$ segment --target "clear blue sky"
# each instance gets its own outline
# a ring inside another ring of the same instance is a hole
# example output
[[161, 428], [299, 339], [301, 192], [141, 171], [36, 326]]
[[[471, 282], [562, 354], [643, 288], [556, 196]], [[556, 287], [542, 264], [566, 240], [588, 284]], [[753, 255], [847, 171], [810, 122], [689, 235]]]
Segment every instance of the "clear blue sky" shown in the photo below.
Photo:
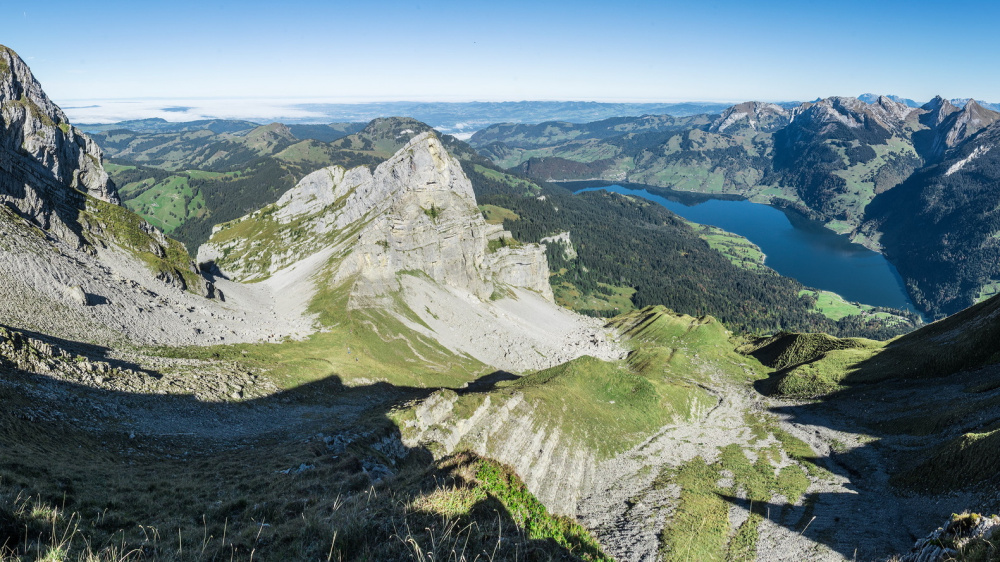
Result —
[[615, 101], [746, 100], [802, 100], [867, 92], [892, 93], [924, 101], [936, 94], [1000, 102], [997, 25], [1000, 8], [995, 2], [799, 1], [750, 2], [744, 0], [658, 1], [362, 1], [194, 1], [16, 2], [1, 0], [0, 41], [23, 56], [54, 100], [152, 97], [317, 97], [346, 100], [522, 100], [561, 99]]

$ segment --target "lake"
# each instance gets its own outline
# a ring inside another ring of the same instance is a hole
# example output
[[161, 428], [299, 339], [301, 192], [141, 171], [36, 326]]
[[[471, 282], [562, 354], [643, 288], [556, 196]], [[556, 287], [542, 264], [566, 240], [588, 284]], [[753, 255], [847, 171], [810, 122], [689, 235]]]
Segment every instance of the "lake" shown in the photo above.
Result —
[[569, 183], [564, 185], [577, 193], [600, 190], [641, 197], [660, 204], [680, 216], [693, 222], [715, 226], [743, 236], [759, 246], [766, 255], [766, 265], [783, 275], [794, 278], [809, 287], [835, 292], [848, 300], [866, 304], [916, 311], [896, 268], [880, 254], [852, 242], [845, 236], [834, 233], [817, 222], [790, 211], [786, 212], [767, 205], [734, 198], [715, 198], [705, 195], [654, 188], [668, 196], [656, 195], [642, 188], [617, 185], [582, 188]]

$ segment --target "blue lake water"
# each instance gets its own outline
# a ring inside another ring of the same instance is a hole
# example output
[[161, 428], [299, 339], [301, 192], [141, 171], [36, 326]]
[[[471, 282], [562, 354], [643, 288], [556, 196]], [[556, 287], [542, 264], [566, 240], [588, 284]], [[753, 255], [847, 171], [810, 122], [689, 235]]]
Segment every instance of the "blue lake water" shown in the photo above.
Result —
[[693, 222], [715, 226], [743, 236], [759, 246], [766, 256], [766, 265], [783, 275], [797, 279], [806, 286], [836, 292], [848, 300], [867, 304], [915, 311], [916, 309], [905, 290], [902, 280], [895, 267], [882, 256], [823, 227], [821, 223], [765, 205], [743, 200], [710, 198], [706, 196], [655, 188], [668, 196], [661, 196], [640, 188], [613, 185], [602, 187], [588, 187], [575, 192], [601, 190], [641, 197], [660, 204], [675, 213]]

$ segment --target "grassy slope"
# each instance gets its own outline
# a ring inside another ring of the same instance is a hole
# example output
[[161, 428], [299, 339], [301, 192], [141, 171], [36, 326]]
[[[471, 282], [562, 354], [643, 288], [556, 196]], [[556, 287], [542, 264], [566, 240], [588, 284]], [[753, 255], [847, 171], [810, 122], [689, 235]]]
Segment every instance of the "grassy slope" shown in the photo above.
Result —
[[[427, 465], [419, 456], [399, 467], [395, 478], [373, 484], [359, 469], [360, 459], [374, 451], [360, 442], [338, 455], [317, 457], [323, 441], [268, 442], [222, 451], [188, 450], [181, 459], [169, 453], [184, 443], [100, 438], [53, 423], [29, 424], [6, 411], [0, 413], [0, 431], [9, 453], [0, 461], [0, 526], [5, 542], [0, 558], [5, 562], [36, 560], [106, 562], [140, 559], [173, 561], [238, 559], [403, 560], [430, 556], [441, 560], [454, 553], [485, 559], [514, 559], [527, 550], [546, 559], [608, 560], [592, 537], [575, 522], [549, 514], [508, 468], [486, 459], [464, 454]], [[306, 458], [313, 468], [296, 475], [279, 473], [283, 467], [296, 466]], [[0, 399], [9, 408], [17, 399], [0, 390]], [[65, 447], [67, 439], [78, 446]]]
[[[494, 403], [502, 403], [516, 392], [534, 406], [538, 422], [546, 425], [555, 424], [563, 433], [604, 458], [620, 453], [641, 441], [663, 425], [690, 419], [701, 414], [716, 401], [704, 388], [714, 372], [722, 372], [726, 378], [746, 379], [748, 370], [756, 374], [755, 361], [735, 352], [729, 334], [719, 322], [709, 317], [698, 319], [674, 313], [662, 307], [648, 307], [618, 316], [609, 324], [624, 333], [631, 350], [622, 362], [605, 362], [588, 356], [497, 385]], [[472, 414], [484, 398], [478, 392], [459, 396], [456, 410]]]
[[[306, 340], [279, 343], [159, 349], [161, 355], [206, 361], [268, 376], [284, 390], [277, 402], [325, 405], [353, 392], [352, 403], [367, 404], [367, 414], [348, 428], [337, 422], [329, 430], [371, 434], [337, 455], [323, 454], [323, 442], [280, 439], [256, 442], [253, 447], [218, 450], [202, 445], [180, 459], [172, 455], [184, 440], [150, 442], [107, 437], [63, 428], [59, 423], [31, 424], [14, 414], [26, 405], [22, 396], [0, 389], [0, 435], [11, 454], [0, 457], [0, 531], [11, 527], [7, 547], [26, 558], [117, 560], [140, 544], [146, 556], [167, 560], [239, 558], [272, 558], [368, 560], [432, 556], [436, 559], [456, 552], [493, 559], [512, 559], [524, 552], [561, 559], [607, 560], [597, 543], [573, 521], [550, 515], [507, 467], [468, 454], [429, 464], [421, 451], [413, 453], [391, 481], [372, 484], [361, 470], [361, 459], [380, 454], [370, 446], [393, 428], [377, 411], [384, 401], [424, 395], [423, 387], [457, 387], [491, 370], [474, 360], [452, 354], [433, 341], [415, 334], [381, 310], [347, 310], [347, 288], [320, 282], [321, 289], [310, 306], [327, 328]], [[313, 467], [299, 475], [281, 475], [278, 471], [304, 462]], [[65, 448], [66, 438], [82, 448]]]
[[[858, 420], [879, 434], [920, 436], [919, 445], [900, 454], [893, 484], [922, 492], [935, 493], [970, 487], [997, 486], [994, 468], [1000, 460], [1000, 380], [995, 364], [1000, 363], [1000, 323], [996, 319], [1000, 299], [994, 298], [889, 342], [835, 338], [821, 334], [782, 334], [742, 349], [776, 370], [765, 389], [786, 397], [809, 398], [820, 397], [833, 403], [865, 404], [872, 400], [893, 402], [900, 395], [907, 405], [866, 410]], [[956, 394], [953, 388], [957, 384], [965, 384], [964, 391]], [[911, 393], [918, 392], [918, 404]]]
[[82, 223], [87, 224], [95, 240], [114, 245], [127, 251], [140, 260], [153, 272], [183, 282], [185, 289], [194, 290], [203, 286], [204, 281], [195, 270], [184, 245], [166, 236], [162, 241], [142, 229], [143, 218], [125, 208], [87, 196], [85, 208], [79, 218]]
[[[1000, 299], [994, 298], [973, 306], [959, 313], [889, 342], [876, 342], [853, 338], [841, 340], [824, 335], [797, 335], [788, 337], [833, 342], [830, 347], [818, 346], [796, 356], [796, 361], [781, 366], [782, 386], [788, 389], [787, 393], [804, 396], [828, 394], [845, 386], [876, 383], [892, 379], [940, 377], [1000, 362], [1000, 325], [992, 317], [1000, 307]], [[764, 342], [763, 349], [776, 342]], [[856, 345], [846, 342], [863, 342]]]
[[764, 262], [766, 257], [758, 246], [742, 236], [729, 232], [717, 227], [688, 222], [698, 235], [714, 249], [722, 254], [736, 266], [753, 271], [765, 269]]

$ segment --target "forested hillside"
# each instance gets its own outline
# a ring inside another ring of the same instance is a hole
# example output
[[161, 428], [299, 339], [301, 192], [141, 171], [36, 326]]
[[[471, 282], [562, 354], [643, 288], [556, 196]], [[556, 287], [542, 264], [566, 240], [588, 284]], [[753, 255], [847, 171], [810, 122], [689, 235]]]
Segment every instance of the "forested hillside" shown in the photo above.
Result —
[[592, 192], [576, 195], [558, 186], [548, 185], [530, 196], [509, 191], [504, 183], [473, 181], [479, 202], [511, 210], [518, 218], [504, 220], [504, 225], [522, 242], [536, 242], [555, 233], [569, 232], [576, 257], [568, 258], [562, 243], [549, 243], [549, 259], [555, 293], [568, 290], [613, 304], [588, 312], [611, 316], [627, 310], [613, 305], [624, 295], [632, 308], [660, 304], [689, 315], [712, 315], [734, 330], [755, 333], [771, 333], [782, 330], [817, 331], [843, 335], [887, 338], [911, 329], [873, 316], [865, 318], [850, 316], [836, 322], [813, 311], [809, 297], [799, 297], [804, 287], [794, 279], [783, 277], [766, 268], [751, 270], [739, 267], [703, 240], [685, 221], [656, 203], [605, 192]]

